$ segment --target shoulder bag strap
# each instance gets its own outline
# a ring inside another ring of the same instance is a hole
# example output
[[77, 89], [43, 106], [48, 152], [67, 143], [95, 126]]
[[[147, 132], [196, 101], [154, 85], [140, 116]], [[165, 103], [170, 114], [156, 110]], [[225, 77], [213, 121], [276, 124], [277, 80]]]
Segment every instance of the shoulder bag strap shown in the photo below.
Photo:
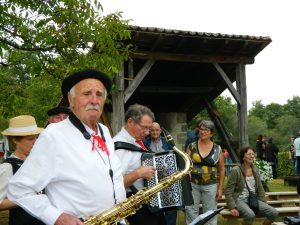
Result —
[[12, 165], [13, 173], [14, 175], [16, 172], [20, 167], [23, 163], [24, 161], [17, 158], [6, 158], [4, 162], [7, 163], [11, 164]]
[[239, 165], [240, 170], [245, 181], [246, 185], [247, 188], [249, 193], [250, 193], [250, 191], [249, 187], [245, 178], [245, 176], [240, 166]]

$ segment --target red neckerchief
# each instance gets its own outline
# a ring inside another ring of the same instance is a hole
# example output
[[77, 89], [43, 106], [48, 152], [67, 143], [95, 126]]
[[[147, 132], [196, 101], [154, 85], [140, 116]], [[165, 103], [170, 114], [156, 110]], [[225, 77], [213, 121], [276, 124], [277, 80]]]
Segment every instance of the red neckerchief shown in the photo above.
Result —
[[144, 144], [142, 140], [136, 140], [136, 142], [143, 150], [147, 151], [147, 149]]
[[104, 141], [100, 136], [96, 135], [91, 135], [92, 137], [92, 145], [93, 143], [92, 151], [96, 150], [95, 149], [95, 145], [96, 143], [97, 147], [107, 154], [108, 157], [110, 153], [109, 152], [105, 142]]

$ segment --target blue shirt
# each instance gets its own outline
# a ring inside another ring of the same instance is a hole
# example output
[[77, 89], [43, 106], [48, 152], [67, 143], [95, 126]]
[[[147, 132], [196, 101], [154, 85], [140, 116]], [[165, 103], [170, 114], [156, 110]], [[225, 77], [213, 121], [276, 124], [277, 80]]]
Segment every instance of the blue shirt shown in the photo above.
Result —
[[294, 142], [296, 156], [300, 156], [300, 137], [299, 137], [295, 139]]

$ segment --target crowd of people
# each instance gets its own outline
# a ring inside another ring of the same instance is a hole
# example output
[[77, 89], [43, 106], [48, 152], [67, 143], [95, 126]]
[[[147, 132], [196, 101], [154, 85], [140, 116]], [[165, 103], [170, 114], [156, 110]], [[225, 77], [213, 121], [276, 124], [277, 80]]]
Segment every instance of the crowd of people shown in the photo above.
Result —
[[[125, 114], [125, 124], [113, 138], [105, 125], [98, 122], [103, 110], [107, 95], [110, 91], [112, 86], [111, 81], [107, 75], [97, 70], [87, 69], [75, 73], [64, 79], [61, 88], [62, 94], [68, 101], [70, 107], [55, 107], [47, 112], [49, 119], [45, 128], [39, 128], [34, 117], [27, 115], [18, 116], [10, 119], [8, 128], [1, 132], [5, 139], [6, 152], [13, 151], [0, 166], [0, 210], [10, 210], [9, 225], [41, 224], [54, 225], [83, 225], [85, 220], [110, 208], [145, 188], [145, 181], [154, 178], [157, 168], [141, 163], [141, 156], [145, 153], [159, 154], [172, 150], [172, 146], [162, 137], [160, 124], [155, 121], [154, 113], [146, 106], [135, 104], [129, 106]], [[193, 163], [192, 171], [189, 176], [190, 184], [190, 192], [194, 203], [183, 205], [186, 216], [186, 224], [190, 224], [199, 214], [199, 206], [202, 202], [203, 212], [217, 209], [217, 200], [221, 199], [224, 189], [228, 207], [233, 216], [243, 215], [245, 224], [252, 224], [255, 214], [249, 206], [247, 200], [249, 196], [246, 185], [259, 197], [259, 212], [266, 217], [265, 225], [271, 224], [277, 216], [277, 211], [265, 203], [265, 194], [256, 168], [253, 164], [254, 156], [254, 150], [250, 147], [241, 149], [241, 166], [234, 167], [228, 177], [228, 184], [224, 188], [225, 168], [225, 161], [226, 155], [219, 144], [214, 142], [215, 127], [213, 122], [209, 120], [202, 120], [197, 122], [197, 126], [194, 132], [189, 134], [185, 150], [190, 157]], [[177, 210], [154, 213], [144, 204], [136, 213], [126, 218], [131, 225], [176, 225]], [[266, 159], [275, 160], [262, 150], [259, 156]], [[217, 225], [217, 217], [215, 217], [206, 224]], [[125, 224], [125, 220], [120, 220], [117, 224]], [[273, 143], [269, 138], [269, 147]]]
[[267, 161], [270, 166], [272, 167], [272, 171], [273, 179], [276, 179], [277, 177], [277, 173], [278, 155], [279, 149], [275, 143], [273, 143], [273, 138], [271, 137], [268, 138], [266, 135], [259, 134], [257, 137], [256, 143], [256, 147], [257, 159]]

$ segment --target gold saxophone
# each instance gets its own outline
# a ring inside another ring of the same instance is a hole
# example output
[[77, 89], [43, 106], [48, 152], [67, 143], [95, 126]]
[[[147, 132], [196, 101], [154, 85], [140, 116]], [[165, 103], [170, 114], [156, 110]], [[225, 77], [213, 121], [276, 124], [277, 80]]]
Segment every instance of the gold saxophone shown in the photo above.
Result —
[[94, 217], [91, 217], [84, 222], [87, 225], [109, 225], [114, 224], [130, 215], [135, 214], [138, 209], [144, 204], [148, 203], [153, 196], [164, 189], [173, 184], [177, 181], [180, 180], [190, 172], [192, 168], [192, 163], [190, 157], [184, 152], [183, 152], [176, 147], [172, 136], [163, 128], [163, 133], [167, 141], [173, 146], [173, 150], [180, 155], [183, 159], [185, 163], [185, 167], [182, 171], [178, 171], [168, 177], [164, 178], [161, 182], [150, 188], [141, 190], [134, 195], [128, 198], [122, 202], [115, 205], [111, 208]]

